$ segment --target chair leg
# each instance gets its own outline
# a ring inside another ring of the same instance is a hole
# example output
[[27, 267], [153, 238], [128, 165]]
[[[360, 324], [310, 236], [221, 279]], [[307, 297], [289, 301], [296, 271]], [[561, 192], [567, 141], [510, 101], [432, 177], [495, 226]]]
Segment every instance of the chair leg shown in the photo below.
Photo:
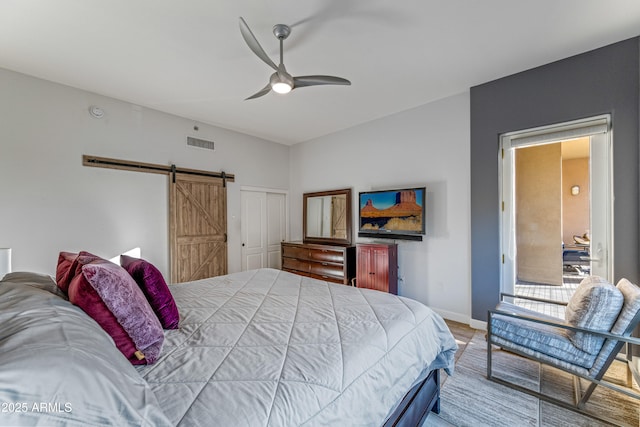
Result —
[[606, 416], [585, 411], [584, 404], [591, 394], [596, 385], [595, 383], [587, 390], [586, 397], [582, 396], [583, 403], [578, 405], [569, 403], [542, 393], [511, 382], [495, 376], [487, 378], [491, 381], [503, 385], [520, 392], [528, 394], [542, 400], [563, 408], [583, 415], [590, 418], [612, 425], [618, 425], [615, 421]]
[[626, 361], [627, 365], [626, 370], [626, 380], [627, 384], [626, 384], [628, 388], [632, 388], [633, 386], [633, 374], [631, 368], [630, 370], [630, 365], [632, 362], [633, 348], [631, 344], [627, 342], [626, 349]]
[[[602, 386], [621, 393], [640, 401], [640, 394], [632, 390], [627, 390], [608, 381], [584, 378], [591, 384], [583, 391], [579, 376], [573, 374], [574, 388], [574, 400], [573, 404], [545, 394], [541, 390], [537, 391], [511, 382], [493, 375], [492, 368], [491, 345], [491, 334], [489, 334], [487, 353], [487, 380], [506, 386], [510, 388], [533, 396], [544, 401], [554, 404], [558, 406], [581, 414], [593, 419], [601, 421], [609, 424], [615, 425], [617, 423], [604, 415], [585, 411], [585, 405], [598, 385]], [[523, 357], [528, 357], [516, 351], [507, 349], [507, 350]], [[528, 358], [539, 362], [539, 360]]]
[[576, 401], [576, 406], [580, 409], [584, 409], [585, 404], [591, 396], [598, 384], [592, 382], [583, 394], [581, 391], [581, 387], [580, 380], [577, 376], [574, 376], [574, 386], [579, 394], [576, 394], [577, 398]]
[[491, 325], [492, 321], [490, 312], [487, 324], [487, 334], [485, 335], [487, 343], [487, 377], [490, 381], [492, 378], [492, 351], [491, 336], [492, 330]]
[[580, 380], [579, 377], [575, 376], [572, 376], [573, 380], [574, 401], [575, 405], [579, 408], [583, 410], [584, 404], [580, 404], [582, 397]]

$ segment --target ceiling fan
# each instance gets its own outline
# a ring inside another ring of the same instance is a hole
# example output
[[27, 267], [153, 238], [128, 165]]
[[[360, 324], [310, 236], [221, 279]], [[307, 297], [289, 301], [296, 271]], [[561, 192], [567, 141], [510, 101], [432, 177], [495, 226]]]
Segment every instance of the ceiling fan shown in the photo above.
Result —
[[261, 46], [245, 21], [241, 16], [240, 18], [240, 31], [245, 41], [251, 50], [263, 61], [276, 71], [270, 77], [269, 83], [261, 90], [245, 100], [254, 99], [265, 95], [272, 90], [277, 93], [283, 94], [287, 93], [296, 88], [319, 85], [351, 85], [350, 81], [343, 78], [323, 75], [313, 75], [292, 77], [287, 71], [283, 62], [283, 41], [290, 35], [291, 31], [289, 26], [282, 24], [278, 24], [273, 27], [273, 32], [275, 36], [280, 42], [280, 62], [278, 66], [272, 61]]

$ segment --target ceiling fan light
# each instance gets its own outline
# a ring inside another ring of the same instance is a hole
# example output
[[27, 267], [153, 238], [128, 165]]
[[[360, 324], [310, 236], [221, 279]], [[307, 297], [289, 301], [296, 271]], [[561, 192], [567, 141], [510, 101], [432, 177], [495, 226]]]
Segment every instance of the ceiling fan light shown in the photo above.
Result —
[[272, 84], [272, 90], [277, 93], [281, 94], [285, 94], [290, 92], [292, 89], [291, 85], [285, 82], [277, 82]]

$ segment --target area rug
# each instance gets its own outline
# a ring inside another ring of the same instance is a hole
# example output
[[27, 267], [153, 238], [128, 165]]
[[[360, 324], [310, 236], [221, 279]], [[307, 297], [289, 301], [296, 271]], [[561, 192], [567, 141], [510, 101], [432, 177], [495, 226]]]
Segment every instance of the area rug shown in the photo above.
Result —
[[[577, 426], [638, 425], [638, 402], [602, 387], [597, 387], [593, 396], [587, 405], [588, 409], [597, 413], [605, 413], [613, 419], [613, 424], [600, 423], [593, 419], [539, 400], [535, 397], [487, 380], [486, 376], [487, 346], [483, 331], [477, 331], [456, 363], [454, 376], [446, 377], [441, 390], [441, 413], [437, 415], [431, 413], [423, 425], [424, 427], [445, 426], [550, 426]], [[542, 383], [544, 392], [568, 402], [572, 400], [572, 381], [571, 376], [555, 369], [546, 367], [542, 368], [540, 364], [501, 350], [493, 351], [493, 371], [496, 376], [538, 391]]]

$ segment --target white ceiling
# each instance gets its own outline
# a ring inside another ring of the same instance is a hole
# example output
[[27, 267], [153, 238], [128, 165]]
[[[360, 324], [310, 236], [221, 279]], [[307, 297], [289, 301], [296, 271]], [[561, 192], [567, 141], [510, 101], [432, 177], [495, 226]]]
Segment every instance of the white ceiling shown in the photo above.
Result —
[[[394, 1], [372, 0], [224, 0], [0, 0], [0, 67], [131, 102], [140, 105], [285, 144], [295, 144], [468, 90], [472, 86], [623, 40], [640, 34], [640, 0], [398, 0]], [[271, 32], [275, 23], [291, 24], [292, 34], [285, 42], [284, 62], [292, 75], [325, 74], [351, 79], [352, 86], [323, 86], [297, 89], [287, 95], [270, 94], [248, 102], [243, 100], [266, 85], [272, 70], [251, 52], [240, 35], [238, 20], [242, 15], [267, 53], [278, 63], [278, 42]]]

